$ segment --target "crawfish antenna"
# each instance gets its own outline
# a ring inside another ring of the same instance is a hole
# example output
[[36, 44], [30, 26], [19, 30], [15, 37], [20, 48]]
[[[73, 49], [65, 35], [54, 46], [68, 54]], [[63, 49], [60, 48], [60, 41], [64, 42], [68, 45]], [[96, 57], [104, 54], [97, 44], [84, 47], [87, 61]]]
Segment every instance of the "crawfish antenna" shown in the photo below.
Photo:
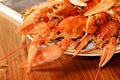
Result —
[[98, 69], [97, 73], [95, 77], [95, 80], [97, 80], [98, 76], [100, 72], [100, 67], [98, 67]]
[[7, 55], [0, 59], [1, 62], [3, 60], [6, 59], [13, 54], [16, 54], [14, 53], [28, 46], [28, 44], [26, 45], [24, 45], [11, 52], [7, 54]]
[[29, 43], [22, 46], [18, 48], [7, 54], [7, 55], [0, 59], [0, 61], [1, 61], [8, 58], [10, 56], [14, 54], [16, 54], [14, 53], [22, 49], [27, 47], [28, 46], [37, 42], [40, 42], [38, 41], [34, 41], [36, 42]]

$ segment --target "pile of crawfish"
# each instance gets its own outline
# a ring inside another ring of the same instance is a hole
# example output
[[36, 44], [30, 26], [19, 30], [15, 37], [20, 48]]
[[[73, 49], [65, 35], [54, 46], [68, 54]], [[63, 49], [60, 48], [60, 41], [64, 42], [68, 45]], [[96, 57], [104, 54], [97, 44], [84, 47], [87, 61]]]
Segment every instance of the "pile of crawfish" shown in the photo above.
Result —
[[[120, 25], [120, 1], [118, 0], [49, 0], [47, 1], [33, 6], [27, 9], [24, 15], [24, 20], [21, 26], [17, 29], [17, 33], [21, 34], [23, 42], [25, 41], [26, 35], [31, 35], [33, 39], [30, 44], [29, 47], [28, 52], [28, 56], [27, 61], [24, 62], [19, 65], [19, 67], [27, 67], [28, 72], [31, 70], [32, 66], [35, 66], [39, 64], [44, 64], [55, 60], [59, 58], [62, 54], [69, 49], [70, 50], [76, 50], [73, 52], [73, 56], [75, 56], [78, 54], [82, 54], [81, 51], [92, 41], [96, 42], [95, 43], [95, 49], [99, 49], [101, 54], [100, 63], [99, 62], [99, 67], [103, 67], [111, 58], [114, 55], [118, 41]], [[52, 46], [48, 44], [53, 43]]]

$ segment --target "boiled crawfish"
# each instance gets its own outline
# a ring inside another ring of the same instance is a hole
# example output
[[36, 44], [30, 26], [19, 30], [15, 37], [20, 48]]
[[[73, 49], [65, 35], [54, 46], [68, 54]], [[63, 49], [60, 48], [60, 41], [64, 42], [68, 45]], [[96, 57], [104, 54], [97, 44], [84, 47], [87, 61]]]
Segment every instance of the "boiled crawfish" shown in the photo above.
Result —
[[119, 33], [120, 25], [118, 21], [114, 20], [111, 20], [109, 21], [105, 24], [100, 27], [98, 32], [97, 37], [96, 46], [100, 48], [100, 51], [102, 55], [101, 58], [99, 65], [101, 67], [103, 67], [111, 58], [115, 52], [116, 50], [117, 42], [117, 38]]
[[[113, 7], [114, 6], [119, 3], [114, 0], [101, 0], [99, 4], [99, 0], [95, 0], [89, 1], [91, 0], [81, 0], [77, 3], [81, 4], [79, 5], [75, 2], [74, 4], [73, 0], [49, 0], [45, 2], [34, 6], [27, 9], [27, 11], [24, 16], [24, 20], [22, 25], [18, 28], [16, 32], [23, 35], [23, 36], [30, 35], [34, 35], [33, 39], [29, 45], [28, 53], [28, 57], [26, 61], [25, 61], [19, 65], [20, 68], [27, 67], [28, 72], [31, 70], [32, 66], [35, 66], [39, 64], [41, 65], [50, 62], [59, 58], [68, 48], [71, 49], [76, 49], [76, 51], [72, 54], [75, 56], [85, 47], [86, 47], [89, 42], [90, 41], [96, 38], [96, 44], [95, 48], [101, 49], [100, 50], [102, 54], [101, 59], [99, 65], [101, 67], [105, 65], [110, 59], [113, 55], [116, 49], [117, 42], [117, 38], [119, 34], [120, 24], [119, 25], [118, 14], [114, 18], [114, 15], [109, 13], [109, 10], [113, 10], [113, 12], [119, 11], [120, 10]], [[52, 42], [53, 42], [56, 41], [54, 44], [49, 46], [47, 45]], [[48, 47], [43, 48], [42, 45], [44, 45]], [[102, 7], [106, 5], [107, 3], [108, 7]], [[92, 4], [92, 6], [93, 7], [89, 7], [91, 4]], [[95, 3], [93, 5], [92, 2], [92, 1]], [[83, 11], [80, 10], [83, 9]]]
[[[84, 34], [83, 27], [85, 27], [86, 23], [86, 21], [87, 17], [79, 15], [79, 10], [71, 4], [66, 0], [65, 1], [59, 0], [57, 1], [55, 0], [51, 2], [48, 1], [49, 6], [48, 4], [43, 7], [42, 4], [35, 6], [31, 7], [33, 8], [27, 9], [29, 10], [25, 15], [25, 19], [23, 23], [19, 29], [18, 28], [17, 32], [23, 35], [32, 34], [36, 34], [36, 35], [31, 43], [33, 43], [35, 44], [31, 44], [29, 47], [28, 53], [28, 57], [27, 64], [26, 63], [28, 69], [28, 73], [31, 69], [31, 67], [32, 67], [35, 60], [37, 54], [40, 54], [41, 57], [38, 58], [43, 58], [45, 54], [46, 59], [39, 59], [39, 62], [46, 62], [47, 57], [49, 62], [60, 57], [60, 55], [64, 53], [65, 49], [66, 51], [68, 46], [66, 46], [61, 43], [65, 43], [67, 39], [69, 43], [69, 46], [73, 38], [78, 38], [83, 36]], [[60, 37], [63, 37], [63, 40], [59, 42], [57, 42], [58, 45], [53, 46], [46, 48], [42, 50], [40, 49], [41, 45], [45, 44], [45, 45], [53, 40]], [[49, 56], [46, 55], [51, 54], [51, 51], [54, 53], [52, 50], [50, 51], [51, 48], [52, 49], [56, 46], [58, 46], [56, 50], [59, 50], [59, 52], [60, 53], [56, 54], [50, 56], [55, 56], [55, 58], [53, 58]], [[66, 48], [64, 49], [64, 45]], [[47, 3], [42, 3], [45, 4]], [[63, 50], [60, 49], [62, 49], [63, 47]], [[25, 65], [20, 65], [23, 66]], [[33, 42], [37, 42], [35, 43]], [[43, 53], [44, 55], [42, 55]], [[49, 60], [50, 59], [52, 60]]]

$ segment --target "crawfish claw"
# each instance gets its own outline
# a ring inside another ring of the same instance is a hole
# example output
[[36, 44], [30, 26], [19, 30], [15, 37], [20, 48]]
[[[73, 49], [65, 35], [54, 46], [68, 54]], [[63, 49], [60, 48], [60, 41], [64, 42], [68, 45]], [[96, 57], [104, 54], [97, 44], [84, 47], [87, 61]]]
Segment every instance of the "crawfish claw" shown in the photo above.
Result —
[[105, 46], [102, 52], [103, 52], [103, 55], [102, 55], [100, 60], [99, 67], [102, 67], [111, 59], [115, 52], [117, 43], [116, 40], [115, 36], [114, 38], [113, 36], [110, 40], [110, 43]]
[[115, 6], [116, 1], [114, 0], [101, 0], [101, 2], [93, 8], [85, 13], [84, 15], [87, 16], [91, 16], [89, 15], [95, 14], [100, 12], [105, 11], [112, 7], [114, 4]]

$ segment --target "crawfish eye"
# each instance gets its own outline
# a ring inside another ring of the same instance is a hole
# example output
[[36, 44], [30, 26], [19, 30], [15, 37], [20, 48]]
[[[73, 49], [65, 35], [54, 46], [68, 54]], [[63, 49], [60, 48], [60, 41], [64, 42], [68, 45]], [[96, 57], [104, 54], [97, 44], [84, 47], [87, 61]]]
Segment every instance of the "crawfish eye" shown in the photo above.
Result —
[[56, 37], [56, 40], [60, 41], [65, 38], [61, 37], [58, 37], [57, 39]]
[[112, 20], [112, 17], [110, 16], [108, 16], [108, 20]]
[[58, 17], [53, 17], [53, 19], [57, 21], [58, 23], [62, 20]]
[[59, 36], [60, 32], [60, 31], [58, 31], [57, 33]]
[[39, 16], [38, 21], [43, 21], [48, 22], [49, 18], [44, 16], [45, 17], [40, 17]]
[[100, 26], [102, 22], [103, 21], [99, 19], [99, 21], [98, 19], [95, 23], [96, 26]]
[[113, 35], [117, 40], [118, 36], [117, 35], [113, 34]]
[[52, 7], [56, 10], [57, 10], [61, 7], [59, 6], [61, 5], [57, 4]]

